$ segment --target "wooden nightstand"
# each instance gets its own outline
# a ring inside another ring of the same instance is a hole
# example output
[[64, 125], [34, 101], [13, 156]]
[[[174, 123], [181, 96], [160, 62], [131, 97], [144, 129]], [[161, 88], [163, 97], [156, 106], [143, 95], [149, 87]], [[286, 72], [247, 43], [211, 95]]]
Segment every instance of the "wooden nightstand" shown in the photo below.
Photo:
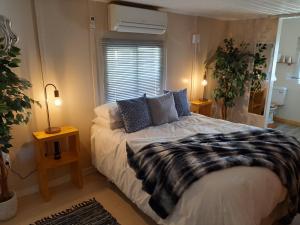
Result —
[[[53, 134], [48, 134], [43, 131], [33, 132], [33, 136], [35, 141], [36, 149], [36, 155], [40, 192], [46, 201], [50, 200], [50, 194], [48, 186], [48, 179], [47, 174], [48, 170], [56, 168], [64, 165], [69, 164], [70, 166], [71, 177], [74, 184], [80, 188], [84, 187], [83, 186], [83, 180], [79, 163], [79, 152], [80, 148], [79, 137], [79, 133], [78, 129], [70, 126], [61, 127], [61, 132]], [[57, 149], [59, 145], [61, 159], [54, 159], [54, 153], [55, 145]]]
[[211, 112], [212, 102], [211, 100], [204, 101], [200, 100], [196, 100], [191, 102], [191, 110], [192, 112], [201, 114], [209, 117], [211, 116]]

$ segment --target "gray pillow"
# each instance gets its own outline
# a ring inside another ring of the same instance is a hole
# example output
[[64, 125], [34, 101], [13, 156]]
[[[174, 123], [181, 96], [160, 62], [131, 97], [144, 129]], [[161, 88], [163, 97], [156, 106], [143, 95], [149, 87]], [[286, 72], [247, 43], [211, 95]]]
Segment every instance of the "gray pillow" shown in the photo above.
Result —
[[152, 98], [147, 98], [147, 101], [149, 108], [152, 120], [153, 125], [160, 125], [166, 123], [168, 123], [179, 120], [178, 116], [177, 111], [175, 107], [175, 103], [174, 98], [172, 93], [168, 93], [161, 96], [156, 97]]
[[146, 98], [145, 94], [143, 97], [125, 100], [117, 101], [117, 103], [126, 132], [130, 133], [133, 132], [143, 129], [149, 126], [151, 126], [152, 123], [150, 114], [146, 99]]

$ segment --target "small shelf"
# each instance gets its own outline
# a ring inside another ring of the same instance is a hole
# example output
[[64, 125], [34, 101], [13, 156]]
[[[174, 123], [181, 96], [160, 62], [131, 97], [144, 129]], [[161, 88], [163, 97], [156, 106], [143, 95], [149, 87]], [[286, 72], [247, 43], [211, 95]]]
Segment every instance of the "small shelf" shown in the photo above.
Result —
[[288, 78], [287, 76], [287, 80], [295, 80], [300, 81], [300, 77], [293, 76], [289, 76]]
[[206, 101], [202, 100], [195, 100], [190, 102], [192, 103], [190, 104], [195, 105], [200, 105], [205, 106], [203, 105], [208, 105], [212, 104], [212, 101], [210, 100], [204, 100]]
[[54, 168], [58, 167], [74, 162], [78, 161], [78, 156], [77, 152], [73, 151], [68, 151], [70, 152], [62, 152], [61, 155], [61, 159], [54, 159], [54, 156], [45, 157], [44, 163], [44, 167], [48, 169], [50, 168]]
[[[79, 132], [77, 128], [70, 126], [61, 127], [61, 132], [53, 134], [48, 134], [42, 131], [33, 132], [33, 136], [35, 141], [36, 149], [36, 156], [38, 171], [38, 178], [39, 182], [40, 192], [46, 201], [50, 201], [51, 197], [48, 185], [48, 174], [49, 170], [69, 164], [70, 170], [71, 179], [77, 187], [82, 188], [83, 186], [83, 180], [81, 172], [80, 163], [80, 159], [79, 155], [80, 147]], [[55, 151], [57, 154], [59, 150], [61, 158], [56, 160], [54, 157]], [[54, 144], [58, 142], [58, 145]]]
[[61, 132], [52, 134], [48, 134], [43, 131], [33, 132], [33, 135], [36, 140], [48, 141], [51, 140], [56, 140], [58, 136], [61, 137], [70, 136], [70, 135], [78, 133], [78, 129], [74, 127], [70, 126], [63, 126], [65, 127], [61, 127]]
[[296, 63], [288, 63], [284, 62], [286, 63], [281, 62], [277, 62], [277, 64], [280, 64], [290, 66], [294, 65]]

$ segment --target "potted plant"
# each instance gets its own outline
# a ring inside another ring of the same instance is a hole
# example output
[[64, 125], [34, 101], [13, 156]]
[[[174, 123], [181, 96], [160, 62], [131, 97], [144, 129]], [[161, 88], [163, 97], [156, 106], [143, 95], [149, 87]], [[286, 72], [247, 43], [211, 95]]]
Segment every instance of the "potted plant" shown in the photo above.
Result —
[[222, 118], [227, 120], [227, 112], [229, 107], [234, 107], [236, 98], [243, 95], [245, 91], [245, 84], [250, 78], [248, 67], [249, 63], [249, 58], [250, 54], [248, 50], [248, 44], [243, 42], [237, 46], [233, 39], [224, 39], [224, 47], [218, 47], [216, 54], [216, 58], [215, 69], [213, 73], [213, 77], [217, 80], [218, 85], [214, 91], [214, 97], [216, 101], [221, 101], [222, 105]]
[[10, 148], [12, 147], [11, 140], [12, 140], [11, 131], [14, 125], [24, 124], [28, 123], [31, 114], [30, 111], [32, 103], [37, 103], [36, 101], [27, 96], [26, 92], [31, 86], [30, 82], [17, 76], [14, 71], [14, 68], [18, 67], [20, 63], [20, 59], [18, 57], [20, 54], [20, 49], [13, 45], [8, 47], [4, 38], [0, 38], [0, 220], [6, 220], [14, 216], [17, 210], [17, 199], [16, 195], [13, 191], [9, 190], [8, 183], [9, 165], [7, 160]]

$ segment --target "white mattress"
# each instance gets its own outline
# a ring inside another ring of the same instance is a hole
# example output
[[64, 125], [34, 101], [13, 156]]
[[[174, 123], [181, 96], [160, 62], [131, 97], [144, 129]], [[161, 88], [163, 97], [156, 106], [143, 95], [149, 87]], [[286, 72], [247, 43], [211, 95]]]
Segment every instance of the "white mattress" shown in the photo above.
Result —
[[150, 127], [141, 131], [129, 134], [126, 134], [123, 129], [111, 130], [94, 125], [92, 128], [92, 157], [94, 166], [109, 179], [118, 186], [121, 191], [144, 212], [152, 218], [159, 224], [170, 225], [260, 225], [262, 220], [267, 217], [272, 212], [276, 205], [284, 200], [286, 195], [286, 191], [276, 174], [267, 169], [258, 167], [235, 167], [211, 173], [207, 175], [190, 186], [185, 192], [176, 206], [174, 211], [168, 218], [164, 220], [158, 217], [148, 204], [149, 195], [142, 190], [141, 181], [136, 178], [133, 170], [128, 166], [127, 162], [126, 147], [125, 148], [126, 140], [141, 146], [152, 142], [168, 139], [179, 139], [197, 133], [225, 133], [248, 129], [252, 128], [241, 124], [237, 124], [193, 114], [192, 116], [180, 118], [180, 121], [155, 127]]

